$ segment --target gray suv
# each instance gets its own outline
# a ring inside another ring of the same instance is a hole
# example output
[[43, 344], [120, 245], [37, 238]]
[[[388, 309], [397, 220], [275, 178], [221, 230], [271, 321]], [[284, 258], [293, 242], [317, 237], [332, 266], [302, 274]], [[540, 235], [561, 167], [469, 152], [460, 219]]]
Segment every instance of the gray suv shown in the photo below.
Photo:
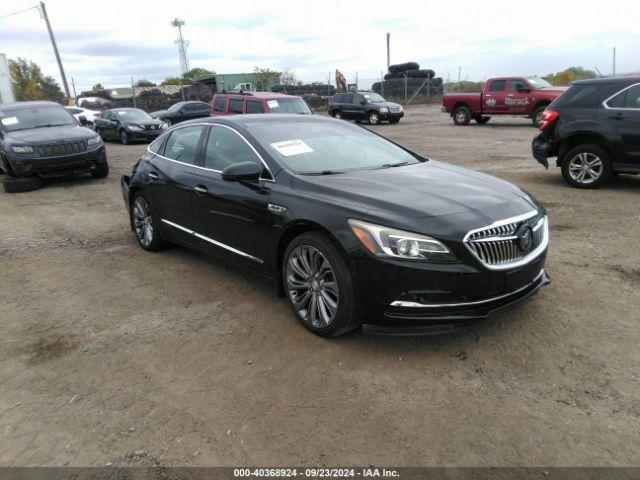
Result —
[[388, 121], [393, 124], [397, 124], [404, 115], [403, 109], [401, 105], [387, 101], [381, 96], [374, 92], [347, 92], [345, 93], [338, 93], [331, 98], [329, 104], [329, 114], [335, 118], [341, 119], [360, 120], [366, 120], [373, 125], [380, 123], [382, 121]]

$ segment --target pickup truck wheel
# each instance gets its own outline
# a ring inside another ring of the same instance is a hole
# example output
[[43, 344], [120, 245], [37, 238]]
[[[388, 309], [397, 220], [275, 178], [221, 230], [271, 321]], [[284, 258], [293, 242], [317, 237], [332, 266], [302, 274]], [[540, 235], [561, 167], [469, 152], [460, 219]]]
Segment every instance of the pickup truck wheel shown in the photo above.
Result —
[[482, 125], [488, 123], [491, 117], [486, 116], [482, 116], [480, 117], [476, 117], [474, 118], [477, 123]]
[[532, 116], [532, 122], [534, 127], [539, 128], [539, 126], [542, 114], [547, 107], [548, 106], [543, 106], [535, 109]]
[[568, 184], [577, 188], [596, 188], [607, 182], [611, 176], [611, 164], [608, 153], [598, 146], [590, 144], [583, 144], [571, 149], [563, 158], [561, 169], [563, 177]]
[[11, 193], [26, 192], [38, 189], [44, 187], [44, 181], [40, 178], [35, 176], [25, 177], [14, 177], [7, 174], [3, 181], [3, 187], [6, 193]]
[[471, 113], [468, 107], [462, 106], [455, 109], [453, 113], [453, 120], [455, 125], [469, 125], [471, 118]]

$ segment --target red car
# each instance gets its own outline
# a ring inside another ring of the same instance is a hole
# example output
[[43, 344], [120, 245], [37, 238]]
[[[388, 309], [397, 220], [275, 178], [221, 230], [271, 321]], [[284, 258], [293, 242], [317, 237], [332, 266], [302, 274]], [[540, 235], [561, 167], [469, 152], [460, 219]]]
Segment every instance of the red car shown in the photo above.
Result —
[[511, 77], [507, 78], [491, 78], [485, 84], [482, 92], [464, 93], [450, 93], [442, 95], [442, 111], [449, 113], [456, 125], [467, 125], [473, 119], [480, 124], [487, 123], [491, 116], [498, 115], [523, 116], [532, 119], [534, 126], [538, 127], [542, 113], [548, 105], [565, 91], [567, 87], [555, 87], [539, 77]]
[[211, 102], [213, 116], [239, 114], [272, 113], [307, 114], [312, 114], [311, 110], [306, 103], [301, 97], [271, 92], [233, 92], [225, 93], [215, 94]]

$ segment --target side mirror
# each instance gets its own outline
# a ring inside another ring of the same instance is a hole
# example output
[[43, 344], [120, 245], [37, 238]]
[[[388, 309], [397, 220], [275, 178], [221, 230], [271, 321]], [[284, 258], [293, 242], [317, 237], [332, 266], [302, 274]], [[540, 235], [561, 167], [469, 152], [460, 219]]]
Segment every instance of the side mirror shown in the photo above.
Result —
[[87, 116], [81, 115], [78, 118], [79, 123], [84, 126], [88, 124], [89, 123], [86, 117]]
[[223, 180], [232, 182], [253, 181], [258, 181], [263, 170], [263, 165], [250, 161], [246, 161], [230, 165], [222, 171], [222, 176]]

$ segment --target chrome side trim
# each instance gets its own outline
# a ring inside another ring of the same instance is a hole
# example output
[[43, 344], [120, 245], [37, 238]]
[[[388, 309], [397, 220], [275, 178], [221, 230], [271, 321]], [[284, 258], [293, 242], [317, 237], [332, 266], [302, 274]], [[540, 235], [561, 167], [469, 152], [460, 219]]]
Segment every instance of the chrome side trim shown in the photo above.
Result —
[[608, 110], [628, 110], [635, 111], [640, 110], [640, 108], [615, 107], [611, 107], [606, 103], [608, 102], [615, 97], [625, 91], [640, 84], [640, 83], [636, 83], [631, 85], [630, 85], [617, 92], [606, 99], [602, 102], [603, 107]]
[[418, 302], [396, 301], [393, 302], [389, 305], [393, 307], [418, 308], [432, 308], [455, 307], [460, 307], [480, 305], [497, 301], [516, 294], [530, 287], [540, 279], [544, 273], [544, 269], [542, 269], [532, 282], [524, 286], [509, 293], [485, 299], [475, 301], [456, 303], [434, 304], [426, 304]]
[[262, 264], [264, 263], [264, 261], [247, 253], [220, 242], [198, 233], [194, 231], [175, 223], [165, 219], [161, 219], [162, 222], [185, 232], [222, 248]]
[[[267, 182], [275, 183], [275, 177], [261, 155], [257, 151], [251, 144], [240, 132], [229, 126], [217, 123], [195, 123], [176, 127], [171, 130], [172, 132], [181, 128], [185, 128], [193, 126], [200, 126], [223, 127], [232, 131], [242, 138], [252, 150], [260, 160], [264, 167], [269, 173], [272, 179], [264, 178], [260, 178], [260, 180]], [[221, 174], [222, 171], [190, 164], [166, 157], [156, 152], [154, 152], [149, 149], [150, 145], [146, 148], [148, 152], [165, 160], [173, 162], [182, 165], [207, 171], [215, 172]], [[161, 135], [165, 134], [167, 132], [163, 132]]]

